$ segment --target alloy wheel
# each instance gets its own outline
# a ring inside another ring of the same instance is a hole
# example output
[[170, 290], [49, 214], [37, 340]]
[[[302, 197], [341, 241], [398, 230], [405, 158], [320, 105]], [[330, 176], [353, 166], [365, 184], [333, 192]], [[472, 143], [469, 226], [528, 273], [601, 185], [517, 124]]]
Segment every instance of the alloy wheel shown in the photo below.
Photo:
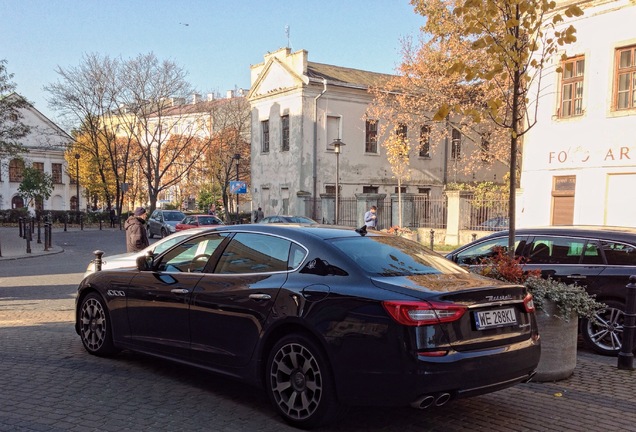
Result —
[[323, 379], [320, 367], [317, 360], [311, 352], [304, 346], [296, 343], [290, 343], [281, 347], [274, 357], [270, 369], [270, 382], [272, 394], [279, 409], [291, 419], [302, 420], [311, 416], [319, 408], [323, 391]]
[[604, 354], [615, 354], [619, 352], [622, 345], [623, 331], [624, 314], [622, 310], [618, 308], [608, 306], [608, 307], [597, 312], [592, 319], [586, 320], [584, 324], [584, 336], [594, 350]]
[[82, 340], [89, 351], [96, 352], [104, 345], [107, 335], [107, 321], [105, 311], [102, 304], [95, 297], [90, 297], [85, 300], [81, 308], [80, 325], [80, 332]]

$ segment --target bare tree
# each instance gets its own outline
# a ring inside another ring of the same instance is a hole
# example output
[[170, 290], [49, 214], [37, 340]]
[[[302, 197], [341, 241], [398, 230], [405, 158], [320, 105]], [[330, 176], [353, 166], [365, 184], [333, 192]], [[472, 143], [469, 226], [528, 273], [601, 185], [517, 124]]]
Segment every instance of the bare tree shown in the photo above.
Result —
[[[230, 181], [237, 178], [237, 174], [240, 179], [249, 183], [250, 169], [250, 109], [248, 101], [243, 97], [234, 97], [226, 99], [221, 99], [209, 104], [208, 113], [213, 120], [212, 141], [206, 156], [207, 170], [211, 171], [211, 175], [217, 182], [220, 187], [224, 208], [229, 210], [231, 197], [228, 188]], [[227, 210], [225, 214], [226, 221], [230, 220]], [[238, 173], [235, 171], [238, 165]], [[237, 154], [240, 159], [236, 160]]]
[[123, 90], [121, 79], [121, 61], [96, 54], [86, 54], [79, 66], [66, 68], [58, 67], [56, 71], [59, 76], [59, 80], [44, 87], [51, 94], [48, 100], [50, 107], [60, 113], [62, 120], [73, 126], [75, 141], [71, 149], [67, 153], [67, 157], [71, 158], [78, 154], [83, 168], [79, 173], [68, 173], [88, 185], [96, 181], [89, 176], [96, 176], [99, 180], [99, 186], [103, 192], [103, 197], [109, 207], [114, 203], [120, 215], [123, 203], [123, 192], [121, 186], [127, 182], [128, 177], [130, 153], [133, 142], [131, 135], [118, 134], [117, 123], [110, 120], [119, 114], [119, 103]]

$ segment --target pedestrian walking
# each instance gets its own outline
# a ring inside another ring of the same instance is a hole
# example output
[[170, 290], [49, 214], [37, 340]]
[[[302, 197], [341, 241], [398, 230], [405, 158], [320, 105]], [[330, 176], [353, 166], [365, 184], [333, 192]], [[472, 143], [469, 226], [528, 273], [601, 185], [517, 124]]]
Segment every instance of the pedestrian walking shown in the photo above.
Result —
[[115, 227], [116, 215], [116, 213], [114, 209], [112, 207], [109, 212], [110, 222], [110, 227], [113, 228]]
[[368, 229], [377, 229], [377, 207], [375, 206], [371, 206], [369, 210], [365, 213], [364, 217], [364, 221], [367, 228]]
[[137, 207], [132, 215], [125, 221], [126, 242], [127, 252], [136, 252], [146, 248], [149, 244], [146, 227], [147, 211], [142, 207]]
[[254, 223], [258, 223], [260, 221], [264, 218], [264, 212], [263, 212], [261, 207], [258, 207], [258, 210], [255, 212]]

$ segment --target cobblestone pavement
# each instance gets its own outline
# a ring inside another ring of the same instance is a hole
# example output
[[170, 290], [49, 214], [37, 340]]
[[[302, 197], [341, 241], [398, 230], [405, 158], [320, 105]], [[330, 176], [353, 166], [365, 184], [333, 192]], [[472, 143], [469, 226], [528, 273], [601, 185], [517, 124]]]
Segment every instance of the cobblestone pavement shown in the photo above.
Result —
[[[93, 233], [58, 235], [58, 242], [67, 242], [63, 254], [0, 262], [0, 431], [292, 431], [274, 413], [262, 391], [200, 370], [128, 352], [106, 359], [87, 354], [73, 328], [74, 291], [96, 245], [114, 254], [124, 244], [121, 233]], [[636, 431], [636, 372], [617, 370], [615, 358], [602, 357], [579, 349], [576, 371], [569, 379], [551, 383], [528, 383], [491, 394], [451, 402], [443, 407], [420, 411], [409, 408], [352, 408], [340, 422], [321, 430], [359, 432], [378, 431]]]

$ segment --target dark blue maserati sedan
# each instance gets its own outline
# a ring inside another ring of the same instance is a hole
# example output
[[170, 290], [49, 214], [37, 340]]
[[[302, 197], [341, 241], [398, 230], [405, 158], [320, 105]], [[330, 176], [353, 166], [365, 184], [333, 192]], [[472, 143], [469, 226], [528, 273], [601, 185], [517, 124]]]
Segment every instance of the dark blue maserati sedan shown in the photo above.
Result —
[[495, 391], [531, 379], [539, 361], [540, 345], [532, 298], [523, 286], [506, 284], [473, 274], [418, 243], [381, 232], [316, 225], [257, 224], [226, 226], [197, 231], [161, 253], [137, 257], [137, 267], [92, 272], [78, 285], [75, 329], [88, 353], [106, 357], [126, 348], [224, 374], [262, 387], [280, 416], [293, 426], [309, 429], [336, 419], [348, 405], [411, 405], [419, 409], [442, 405], [452, 399]]

